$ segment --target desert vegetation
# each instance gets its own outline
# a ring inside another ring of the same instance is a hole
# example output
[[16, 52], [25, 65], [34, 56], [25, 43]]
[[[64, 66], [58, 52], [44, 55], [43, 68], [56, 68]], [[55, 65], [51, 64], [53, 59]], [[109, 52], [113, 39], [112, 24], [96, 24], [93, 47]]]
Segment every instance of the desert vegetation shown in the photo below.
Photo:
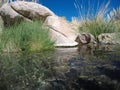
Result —
[[[87, 6], [86, 8], [84, 4], [86, 4], [84, 3], [80, 4], [79, 1], [75, 0], [75, 3], [74, 4], [76, 9], [77, 9], [79, 17], [78, 18], [74, 18], [76, 19], [75, 21], [77, 21], [79, 32], [87, 32], [93, 34], [96, 39], [97, 39], [98, 35], [102, 34], [103, 33], [113, 33], [120, 32], [120, 8], [117, 9], [113, 9], [109, 10], [109, 7], [110, 1], [109, 1], [105, 3], [103, 3], [99, 5], [99, 2], [97, 8], [93, 5], [89, 4], [90, 2], [87, 3], [88, 4], [88, 8]], [[73, 23], [74, 21], [74, 20], [73, 18]], [[87, 13], [86, 11], [87, 9]]]
[[4, 27], [2, 31], [0, 45], [0, 49], [1, 51], [10, 52], [16, 52], [21, 51], [34, 52], [45, 50], [49, 50], [54, 48], [53, 44], [55, 43], [51, 41], [49, 37], [49, 32], [47, 28], [46, 28], [42, 22], [38, 21], [33, 21], [35, 22], [22, 22], [19, 24], [16, 23], [16, 24], [12, 26]]
[[[72, 27], [73, 26], [67, 25], [70, 23], [63, 23], [67, 21], [66, 17], [63, 16], [61, 21], [64, 20], [61, 25], [58, 19], [59, 17], [56, 19], [57, 16], [47, 16], [42, 17], [48, 18], [50, 17], [49, 21], [50, 25], [48, 25], [39, 19], [38, 20], [29, 18], [30, 15], [35, 15], [39, 17], [37, 12], [27, 12], [28, 15], [19, 14], [19, 16], [26, 16], [20, 22], [10, 25], [12, 24], [6, 23], [9, 25], [5, 26], [3, 25], [3, 21], [0, 17], [0, 90], [97, 90], [95, 89], [102, 90], [120, 90], [120, 49], [119, 45], [113, 46], [102, 45], [98, 45], [99, 43], [94, 45], [82, 44], [71, 47], [72, 46], [65, 48], [61, 47], [55, 48], [55, 41], [51, 41], [50, 35], [54, 37], [57, 42], [63, 42], [63, 44], [68, 40], [72, 38], [65, 35], [69, 34], [69, 28], [61, 27], [64, 25], [80, 32], [74, 34], [89, 33], [93, 35], [97, 41], [99, 34], [110, 33], [115, 33], [116, 37], [115, 39], [119, 41], [120, 37], [120, 7], [117, 9], [111, 9], [110, 12], [108, 7], [110, 2], [108, 2], [102, 5], [98, 5], [98, 6], [95, 10], [93, 5], [85, 9], [84, 5], [80, 6], [79, 0], [75, 0], [74, 4], [79, 16], [72, 21], [76, 25]], [[9, 18], [11, 22], [13, 13]], [[3, 0], [2, 0], [4, 4], [8, 0]], [[27, 1], [37, 1], [35, 0], [24, 0]], [[56, 30], [60, 28], [59, 32]], [[84, 11], [88, 9], [88, 12]], [[54, 20], [58, 20], [56, 23]], [[71, 32], [69, 36], [72, 36]], [[52, 24], [54, 26], [51, 28]], [[66, 37], [62, 39], [61, 37]], [[69, 42], [66, 43], [69, 45]], [[83, 40], [87, 37], [83, 38]], [[28, 18], [26, 19], [27, 15]], [[57, 29], [53, 28], [56, 27]], [[23, 11], [24, 13], [24, 8]], [[61, 33], [64, 32], [66, 33]]]

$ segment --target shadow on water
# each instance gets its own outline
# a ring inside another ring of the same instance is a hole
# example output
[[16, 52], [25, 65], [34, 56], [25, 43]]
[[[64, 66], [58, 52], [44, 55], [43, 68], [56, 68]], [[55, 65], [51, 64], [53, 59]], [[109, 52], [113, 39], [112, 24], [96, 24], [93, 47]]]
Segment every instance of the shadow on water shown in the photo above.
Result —
[[50, 51], [38, 53], [30, 54], [17, 54], [19, 53], [2, 54], [0, 56], [0, 90], [120, 90], [120, 47], [114, 46], [93, 46], [95, 47], [89, 46], [84, 46], [86, 45], [78, 47], [70, 48], [58, 48], [57, 47], [55, 51]]

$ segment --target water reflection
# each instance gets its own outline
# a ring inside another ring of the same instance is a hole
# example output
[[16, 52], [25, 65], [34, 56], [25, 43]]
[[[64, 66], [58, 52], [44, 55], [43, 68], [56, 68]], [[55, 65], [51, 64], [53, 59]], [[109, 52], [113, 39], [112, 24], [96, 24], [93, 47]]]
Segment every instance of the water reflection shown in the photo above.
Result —
[[11, 53], [9, 54], [5, 53], [0, 55], [0, 90], [97, 90], [120, 90], [120, 48], [117, 46], [93, 46], [86, 45], [82, 46], [81, 46], [73, 48], [56, 48], [55, 51], [50, 51], [38, 53], [26, 54]]
[[[43, 90], [47, 88], [45, 86], [46, 84], [45, 80], [47, 76], [48, 75], [52, 73], [49, 71], [52, 71], [50, 67], [50, 64], [49, 63], [51, 59], [50, 55], [49, 55], [45, 53], [38, 53], [30, 55], [26, 54], [20, 54], [13, 53], [9, 54], [4, 54], [0, 55], [0, 90]], [[49, 56], [44, 56], [47, 55]]]
[[[118, 63], [117, 66], [115, 62], [119, 63], [120, 59], [120, 55], [119, 50], [120, 48], [117, 46], [110, 46], [112, 45], [104, 46], [96, 46], [92, 47], [88, 45], [84, 46], [86, 45], [78, 47], [79, 48], [74, 51], [75, 53], [77, 50], [77, 54], [70, 53], [72, 57], [68, 60], [67, 64], [69, 67], [69, 69], [65, 72], [64, 72], [63, 76], [58, 78], [55, 81], [54, 79], [52, 85], [54, 88], [54, 90], [97, 90], [119, 90], [120, 88], [120, 82], [119, 84], [120, 76], [120, 68]], [[61, 66], [62, 66], [67, 62], [62, 62]], [[70, 51], [66, 52], [69, 53], [69, 52]], [[63, 60], [62, 57], [61, 59]], [[60, 68], [59, 69], [60, 71]]]

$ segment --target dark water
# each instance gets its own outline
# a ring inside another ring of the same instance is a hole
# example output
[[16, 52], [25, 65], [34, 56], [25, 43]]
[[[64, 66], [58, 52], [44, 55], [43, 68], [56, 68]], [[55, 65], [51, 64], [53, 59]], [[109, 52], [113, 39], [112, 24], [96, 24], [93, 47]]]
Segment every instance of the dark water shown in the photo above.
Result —
[[55, 51], [49, 51], [45, 52], [28, 54], [10, 53], [5, 53], [0, 55], [0, 90], [120, 90], [120, 47], [116, 45], [114, 46], [93, 46], [95, 47], [87, 46], [83, 46], [72, 48], [56, 48]]

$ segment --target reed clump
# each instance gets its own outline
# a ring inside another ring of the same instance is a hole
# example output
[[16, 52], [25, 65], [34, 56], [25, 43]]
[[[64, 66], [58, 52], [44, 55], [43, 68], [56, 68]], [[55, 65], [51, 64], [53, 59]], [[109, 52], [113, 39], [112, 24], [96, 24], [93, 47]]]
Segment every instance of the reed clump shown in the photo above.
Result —
[[22, 22], [19, 24], [15, 24], [12, 26], [5, 27], [2, 32], [0, 46], [0, 50], [2, 51], [9, 52], [20, 51], [33, 52], [37, 52], [41, 51], [46, 50], [54, 49], [54, 42], [50, 40], [49, 33], [48, 29], [47, 29], [43, 23], [44, 22], [39, 21], [35, 21], [33, 22]]

